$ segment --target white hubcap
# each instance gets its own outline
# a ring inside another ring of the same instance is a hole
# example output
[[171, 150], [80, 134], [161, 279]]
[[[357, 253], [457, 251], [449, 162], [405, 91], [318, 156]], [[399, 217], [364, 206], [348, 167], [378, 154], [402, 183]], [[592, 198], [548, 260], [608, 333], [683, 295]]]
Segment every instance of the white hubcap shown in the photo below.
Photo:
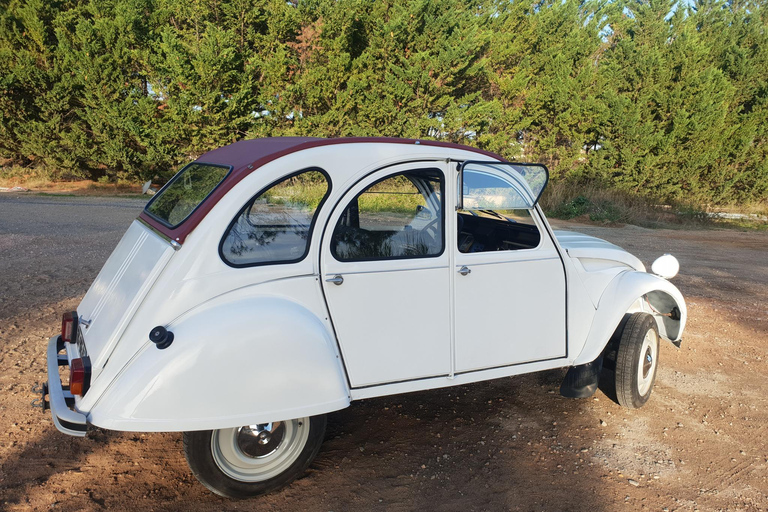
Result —
[[211, 449], [214, 460], [223, 473], [235, 480], [246, 482], [258, 482], [267, 480], [284, 472], [297, 460], [307, 442], [309, 434], [309, 417], [294, 420], [216, 430], [211, 437]]
[[653, 329], [649, 329], [644, 338], [640, 353], [640, 360], [638, 366], [638, 373], [637, 377], [638, 387], [638, 391], [641, 396], [645, 396], [650, 390], [656, 370], [657, 361], [658, 341], [655, 331]]

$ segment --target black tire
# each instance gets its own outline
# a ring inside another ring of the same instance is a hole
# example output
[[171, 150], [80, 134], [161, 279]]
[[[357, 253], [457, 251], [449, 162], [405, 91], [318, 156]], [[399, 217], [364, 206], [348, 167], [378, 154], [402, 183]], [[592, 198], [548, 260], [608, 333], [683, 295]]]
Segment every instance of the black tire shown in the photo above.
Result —
[[[184, 432], [183, 437], [184, 454], [195, 477], [212, 492], [228, 498], [243, 499], [275, 491], [286, 486], [298, 477], [302, 476], [317, 454], [323, 441], [326, 427], [326, 415], [319, 415], [314, 417], [275, 423], [267, 425], [283, 425], [267, 433], [267, 442], [263, 444], [263, 431], [248, 426], [229, 429]], [[283, 435], [273, 448], [268, 444], [274, 441], [268, 435], [278, 433], [278, 428], [282, 428]], [[246, 453], [249, 448], [253, 450], [274, 449], [266, 455], [255, 455]], [[265, 425], [259, 425], [258, 429], [266, 429]]]
[[646, 313], [634, 313], [628, 319], [623, 328], [616, 353], [614, 378], [615, 382], [616, 398], [620, 405], [632, 409], [641, 408], [650, 397], [655, 381], [658, 367], [659, 337], [657, 326], [653, 317]]

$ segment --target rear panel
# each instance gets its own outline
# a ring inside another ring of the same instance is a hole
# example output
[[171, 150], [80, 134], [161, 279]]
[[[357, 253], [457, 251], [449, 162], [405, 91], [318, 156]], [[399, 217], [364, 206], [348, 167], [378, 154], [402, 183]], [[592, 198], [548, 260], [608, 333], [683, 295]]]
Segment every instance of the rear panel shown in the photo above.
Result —
[[81, 322], [84, 343], [92, 364], [93, 378], [97, 377], [126, 327], [149, 290], [175, 251], [169, 243], [139, 221], [134, 221], [101, 270], [77, 309]]

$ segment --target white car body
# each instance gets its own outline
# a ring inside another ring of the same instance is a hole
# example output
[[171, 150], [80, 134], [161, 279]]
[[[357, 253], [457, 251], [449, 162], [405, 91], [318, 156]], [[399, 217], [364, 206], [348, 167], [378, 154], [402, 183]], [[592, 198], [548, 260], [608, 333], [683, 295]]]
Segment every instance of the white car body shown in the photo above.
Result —
[[[538, 204], [529, 210], [540, 233], [540, 245], [524, 250], [464, 253], [456, 249], [457, 215], [444, 215], [444, 251], [435, 258], [342, 262], [330, 255], [330, 234], [349, 199], [379, 178], [400, 169], [427, 165], [445, 175], [444, 212], [457, 210], [457, 162], [497, 159], [456, 145], [435, 145], [426, 141], [353, 140], [295, 144], [258, 166], [238, 161], [240, 177], [182, 240], [170, 238], [142, 217], [133, 222], [78, 307], [80, 342], [63, 344], [56, 336], [49, 343], [49, 392], [54, 420], [62, 432], [84, 436], [88, 425], [124, 431], [183, 431], [217, 429], [306, 417], [343, 409], [354, 400], [444, 387], [588, 363], [600, 356], [625, 314], [641, 311], [654, 315], [661, 338], [679, 343], [686, 321], [686, 305], [679, 291], [666, 279], [646, 272], [642, 262], [613, 244], [582, 234], [552, 231]], [[306, 257], [292, 263], [235, 268], [223, 261], [219, 249], [223, 233], [254, 194], [291, 173], [311, 167], [326, 170], [332, 181], [330, 193], [317, 212]], [[83, 346], [91, 361], [90, 387], [83, 396], [71, 395], [59, 380], [58, 367], [82, 356]], [[154, 326], [163, 326], [175, 336], [172, 344], [161, 351], [147, 336]], [[261, 152], [270, 139], [235, 143], [241, 150], [257, 144]], [[202, 156], [199, 161], [216, 163], [221, 149]], [[342, 276], [341, 286], [327, 280]], [[464, 266], [472, 273], [459, 274]]]

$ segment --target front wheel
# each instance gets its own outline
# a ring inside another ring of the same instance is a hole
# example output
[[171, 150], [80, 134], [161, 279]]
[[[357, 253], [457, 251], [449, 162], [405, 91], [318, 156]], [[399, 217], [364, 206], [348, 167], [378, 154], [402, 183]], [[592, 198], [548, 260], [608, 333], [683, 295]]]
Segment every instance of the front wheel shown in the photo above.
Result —
[[658, 364], [659, 344], [659, 336], [656, 323], [653, 317], [646, 313], [635, 313], [629, 317], [623, 329], [616, 354], [615, 369], [615, 380], [616, 396], [620, 405], [632, 409], [642, 407], [649, 398], [655, 381]]
[[270, 492], [284, 487], [303, 474], [318, 452], [324, 436], [326, 425], [325, 414], [314, 417], [216, 430], [184, 432], [184, 452], [189, 466], [196, 478], [214, 493], [231, 498], [246, 498]]

